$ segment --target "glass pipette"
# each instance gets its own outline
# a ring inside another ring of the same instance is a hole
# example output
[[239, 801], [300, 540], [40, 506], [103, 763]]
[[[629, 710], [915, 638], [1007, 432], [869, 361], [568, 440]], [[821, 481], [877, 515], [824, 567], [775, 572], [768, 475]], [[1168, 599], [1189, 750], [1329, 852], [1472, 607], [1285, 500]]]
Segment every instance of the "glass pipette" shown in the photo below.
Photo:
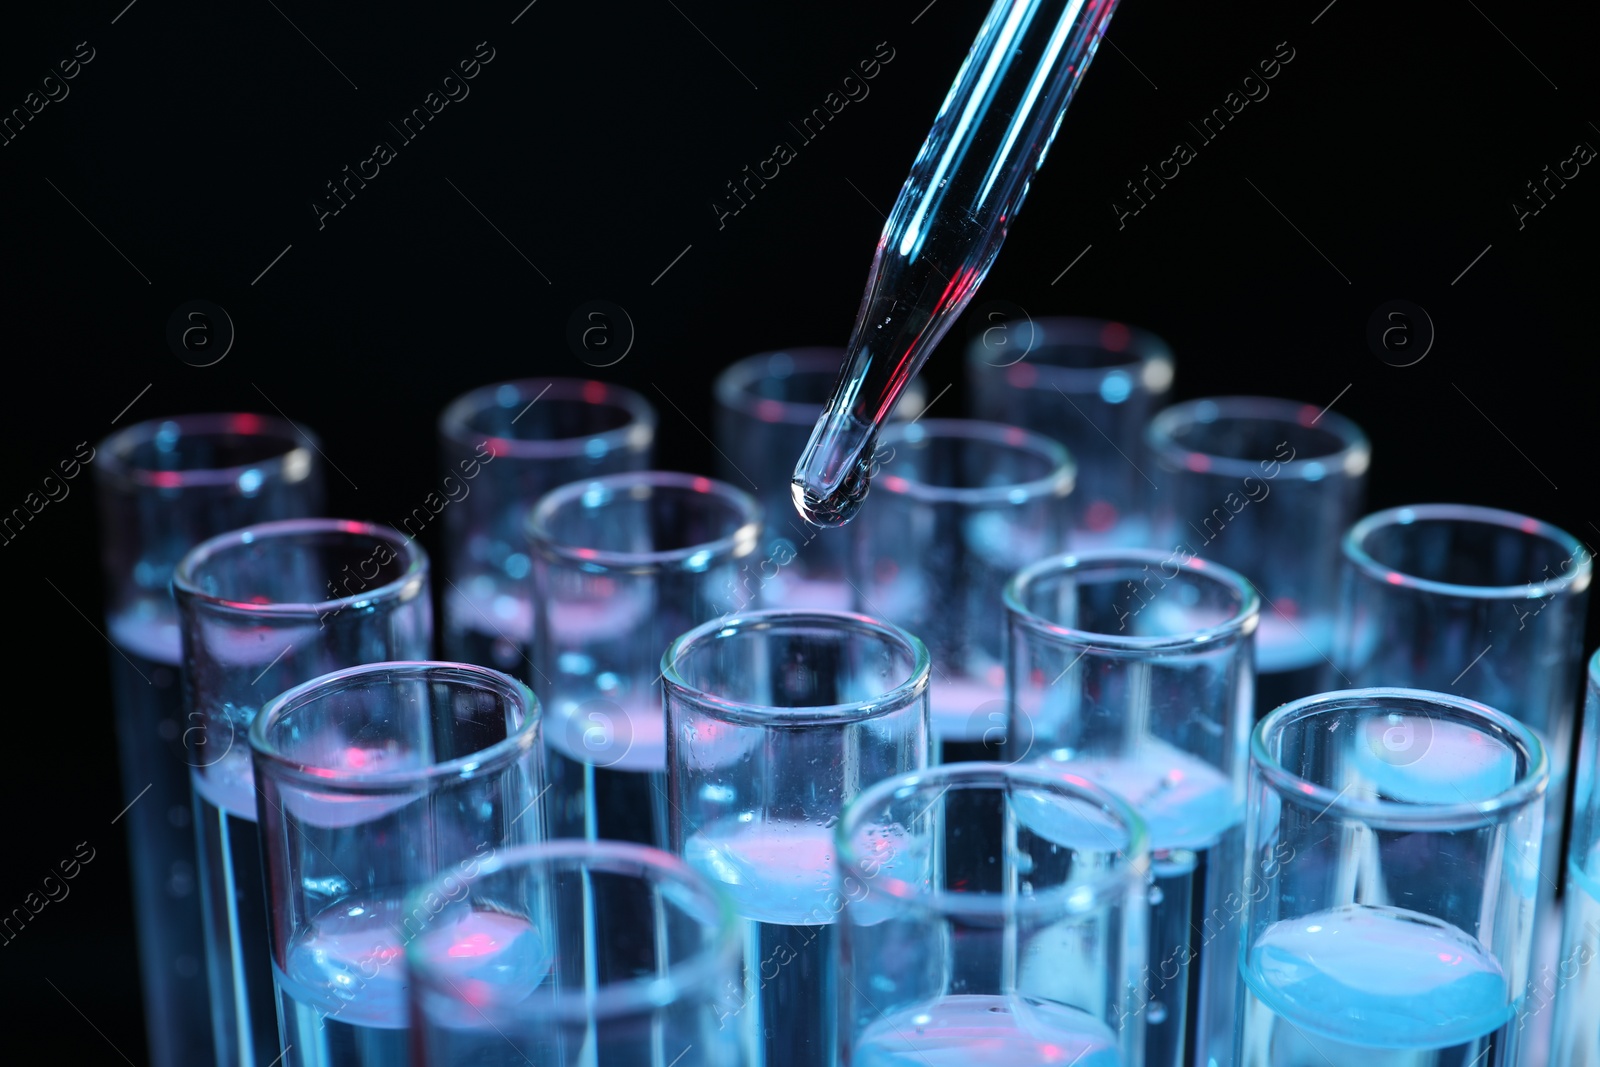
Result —
[[1117, 0], [995, 0], [946, 98], [881, 233], [838, 383], [793, 473], [792, 493], [798, 511], [815, 526], [841, 526], [855, 514], [867, 492], [876, 433], [906, 386], [973, 296], [991, 266], [1113, 12]]

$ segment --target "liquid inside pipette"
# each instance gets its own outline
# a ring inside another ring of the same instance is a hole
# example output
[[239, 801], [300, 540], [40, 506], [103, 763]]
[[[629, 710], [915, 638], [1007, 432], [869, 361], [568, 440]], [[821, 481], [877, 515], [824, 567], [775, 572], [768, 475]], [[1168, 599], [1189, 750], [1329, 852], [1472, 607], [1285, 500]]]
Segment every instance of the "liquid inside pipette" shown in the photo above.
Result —
[[794, 470], [792, 495], [799, 514], [815, 526], [841, 526], [855, 515], [868, 493], [875, 438], [903, 390], [973, 296], [988, 271], [1106, 26], [1117, 0], [996, 0], [947, 96], [881, 234], [838, 384]]

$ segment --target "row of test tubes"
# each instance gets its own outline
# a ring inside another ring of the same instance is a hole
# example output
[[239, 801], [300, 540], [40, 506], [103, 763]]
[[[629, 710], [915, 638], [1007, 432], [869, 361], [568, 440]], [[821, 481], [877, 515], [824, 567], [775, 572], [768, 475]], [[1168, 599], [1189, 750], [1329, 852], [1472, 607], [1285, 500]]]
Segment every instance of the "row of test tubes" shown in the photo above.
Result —
[[[1025, 359], [980, 337], [968, 354], [970, 419], [935, 418], [916, 383], [878, 442], [872, 501], [849, 528], [806, 527], [789, 506], [788, 472], [837, 376], [839, 349], [793, 349], [744, 359], [717, 379], [716, 477], [650, 470], [657, 416], [643, 396], [611, 384], [561, 379], [499, 383], [459, 397], [441, 416], [442, 484], [392, 527], [321, 518], [320, 447], [309, 429], [260, 415], [191, 416], [136, 425], [105, 442], [99, 470], [120, 747], [129, 818], [151, 1061], [161, 1064], [929, 1064], [984, 1062], [1114, 1065], [1600, 1064], [1600, 902], [1600, 653], [1576, 767], [1569, 863], [1561, 861], [1590, 556], [1576, 539], [1533, 518], [1434, 504], [1359, 516], [1370, 446], [1338, 413], [1278, 399], [1218, 397], [1162, 408], [1174, 357], [1158, 337], [1114, 322], [1030, 322]], [[443, 544], [441, 661], [433, 661], [433, 569], [417, 539], [431, 530]]]

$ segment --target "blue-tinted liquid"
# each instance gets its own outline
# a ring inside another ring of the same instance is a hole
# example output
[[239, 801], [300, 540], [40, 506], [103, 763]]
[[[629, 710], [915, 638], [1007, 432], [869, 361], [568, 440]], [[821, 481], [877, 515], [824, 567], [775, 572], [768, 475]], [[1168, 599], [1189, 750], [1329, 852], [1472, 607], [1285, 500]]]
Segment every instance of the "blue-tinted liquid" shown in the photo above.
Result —
[[966, 1067], [986, 1064], [1013, 1067], [1123, 1067], [1116, 1034], [1102, 1022], [1085, 1012], [1050, 1004], [1034, 1004], [1016, 996], [950, 996], [896, 1012], [867, 1027], [853, 1045], [851, 1067]]
[[[441, 641], [445, 659], [490, 667], [532, 684], [530, 659], [532, 615], [531, 606], [527, 599], [496, 589], [488, 577], [464, 581], [460, 589], [447, 589], [444, 599], [444, 624]], [[487, 585], [488, 595], [472, 595], [482, 585]]]
[[1241, 968], [1245, 988], [1240, 1036], [1240, 1067], [1492, 1067], [1507, 1062], [1515, 1005], [1498, 962], [1470, 935], [1436, 919], [1399, 908], [1348, 905], [1275, 923], [1259, 936]]
[[665, 848], [667, 817], [664, 713], [658, 699], [626, 705], [597, 701], [548, 715], [545, 725], [547, 774], [549, 782], [550, 829], [552, 837], [625, 841]]
[[[664, 944], [656, 941], [654, 929], [644, 943], [619, 938], [608, 919], [558, 903], [555, 918], [536, 922], [495, 902], [467, 911], [450, 911], [433, 920], [421, 910], [400, 920], [399, 927], [414, 937], [436, 980], [433, 989], [409, 1002], [427, 1014], [410, 1018], [414, 1049], [427, 1064], [481, 1067], [749, 1067], [739, 1053], [733, 1026], [719, 1028], [705, 990], [679, 989], [680, 999], [661, 1007], [638, 995], [620, 998], [614, 984], [665, 980]], [[358, 1003], [371, 983], [372, 957], [388, 954], [380, 938], [360, 958], [345, 950], [326, 953], [344, 962], [337, 968], [322, 967], [315, 976], [325, 990], [313, 999], [326, 1004], [330, 982], [357, 990], [344, 1014], [358, 1008], [365, 1019], [370, 1009]], [[545, 995], [557, 991], [569, 996], [594, 988], [610, 1007], [590, 1018], [575, 1012], [558, 1020], [551, 1017]], [[323, 1062], [341, 1064], [396, 1061], [338, 1059]], [[619, 999], [630, 1000], [630, 1008], [618, 1008]], [[585, 879], [580, 896], [595, 884]], [[669, 910], [657, 913], [670, 926]]]
[[204, 959], [204, 935], [200, 912], [189, 761], [184, 744], [185, 727], [179, 666], [180, 650], [176, 624], [172, 619], [113, 618], [108, 626], [115, 644], [110, 657], [123, 803], [132, 805], [119, 817], [127, 835], [148, 1045], [154, 1067], [202, 1067], [213, 1062], [212, 1024]]
[[279, 993], [281, 1021], [288, 1049], [282, 1061], [283, 1067], [403, 1067], [410, 1063], [410, 1034], [405, 1013], [383, 1021], [386, 1025], [375, 1025], [367, 1020], [354, 1021], [348, 1013], [338, 1014], [339, 1000], [315, 996], [312, 990], [295, 984], [281, 971], [275, 970]]
[[1264, 609], [1256, 640], [1256, 670], [1255, 693], [1256, 716], [1258, 720], [1284, 703], [1329, 690], [1332, 668], [1327, 656], [1331, 649], [1334, 620], [1330, 615], [1314, 615], [1298, 619], [1291, 624], [1276, 613]]
[[842, 899], [836, 892], [831, 830], [818, 824], [773, 822], [714, 826], [685, 843], [685, 860], [723, 886], [738, 913], [747, 920], [743, 988], [731, 999], [731, 1017], [724, 1022], [742, 1027], [759, 1067], [830, 1067], [836, 1062], [838, 947], [837, 920]]
[[1600, 1067], [1600, 884], [1577, 864], [1569, 864], [1562, 947], [1557, 973], [1554, 1044], [1555, 1053], [1550, 1062], [1567, 1067]]
[[1184, 1067], [1189, 1063], [1227, 1062], [1235, 1017], [1235, 976], [1243, 901], [1240, 892], [1243, 845], [1242, 812], [1232, 782], [1216, 768], [1160, 741], [1148, 740], [1134, 757], [1083, 757], [1052, 765], [1084, 775], [1122, 797], [1136, 808], [1147, 824], [1152, 857], [1147, 963], [1134, 996], [1134, 1009], [1145, 1028], [1145, 1063], [1150, 1067]]
[[[443, 936], [435, 954], [447, 961], [461, 960], [459, 979], [493, 983], [509, 988], [536, 986], [549, 964], [532, 926], [525, 920], [494, 912], [466, 912], [467, 921], [433, 929], [430, 914], [407, 916], [397, 899], [359, 900], [346, 899], [320, 913], [293, 939], [286, 954], [286, 967], [274, 971], [286, 1047], [285, 1067], [403, 1067], [410, 1062], [408, 984], [403, 952], [410, 938]], [[483, 1029], [482, 1022], [468, 1017], [459, 1022]], [[496, 970], [496, 966], [514, 960], [515, 966]]]
[[[1000, 684], [992, 685], [958, 676], [935, 676], [930, 687], [930, 722], [933, 738], [933, 760], [937, 765], [973, 760], [1011, 759], [1012, 753], [1002, 750], [1006, 740], [1007, 718], [1003, 676], [997, 679]], [[1019, 744], [1015, 762], [1027, 755]]]
[[267, 904], [260, 838], [246, 756], [235, 751], [193, 779], [196, 819], [199, 829], [199, 873], [204, 905], [204, 920], [209, 929], [207, 959], [218, 1067], [266, 1067], [279, 1057], [280, 1046], [273, 990]]

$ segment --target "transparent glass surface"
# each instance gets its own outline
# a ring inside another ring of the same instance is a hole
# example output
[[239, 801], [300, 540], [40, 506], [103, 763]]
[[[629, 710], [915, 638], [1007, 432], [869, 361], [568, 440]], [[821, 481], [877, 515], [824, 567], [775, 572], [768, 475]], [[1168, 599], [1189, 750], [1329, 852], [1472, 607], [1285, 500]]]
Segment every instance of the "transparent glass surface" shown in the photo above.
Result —
[[269, 1065], [280, 1053], [267, 930], [268, 911], [262, 867], [262, 848], [248, 730], [267, 700], [293, 686], [337, 669], [380, 660], [425, 658], [432, 640], [427, 557], [419, 545], [391, 528], [334, 519], [303, 519], [260, 524], [215, 537], [195, 547], [179, 564], [173, 578], [183, 650], [183, 679], [199, 877], [217, 1065]]
[[1554, 975], [1537, 978], [1529, 999], [1533, 1006], [1549, 1013], [1552, 996], [1554, 1001], [1553, 1053], [1550, 1062], [1568, 1067], [1600, 1067], [1600, 650], [1589, 659], [1584, 716], [1573, 780], [1572, 830], [1567, 860], [1561, 951]]
[[1251, 397], [1218, 397], [1177, 404], [1156, 415], [1145, 431], [1154, 459], [1157, 545], [1178, 562], [1193, 558], [1214, 561], [1242, 573], [1256, 587], [1263, 603], [1256, 647], [1258, 717], [1283, 703], [1328, 689], [1339, 584], [1339, 539], [1360, 511], [1370, 457], [1369, 441], [1356, 425], [1335, 412], [1286, 400]]
[[1145, 884], [1150, 859], [1144, 824], [1127, 805], [1079, 776], [1010, 764], [968, 762], [897, 776], [866, 790], [848, 805], [835, 833], [841, 918], [840, 1062], [855, 1067], [980, 1064], [1032, 1067], [1061, 1064], [1119, 1067], [1141, 1063], [1142, 1033], [1131, 997], [1145, 953]]
[[[527, 686], [499, 672], [471, 665], [433, 662], [395, 662], [364, 665], [324, 675], [273, 698], [250, 727], [268, 900], [271, 963], [282, 1033], [282, 1062], [290, 1067], [403, 1067], [411, 1060], [405, 948], [423, 931], [406, 898], [414, 889], [441, 874], [469, 877], [502, 848], [544, 840], [539, 708]], [[491, 943], [471, 943], [488, 956], [497, 929], [484, 930]]]
[[[718, 886], [668, 853], [625, 843], [563, 841], [510, 849], [491, 856], [472, 873], [448, 873], [412, 895], [406, 917], [416, 931], [407, 944], [416, 1063], [424, 1067], [749, 1067], [735, 1030], [722, 1024], [740, 973], [741, 925]], [[594, 904], [602, 896], [649, 920], [619, 929]]]
[[761, 534], [760, 506], [749, 494], [703, 476], [666, 472], [638, 472], [564, 486], [543, 498], [530, 519], [537, 626], [535, 689], [546, 709], [553, 836], [631, 841], [663, 848], [666, 843], [665, 789], [667, 750], [660, 684], [662, 655], [674, 637], [708, 620], [729, 616], [761, 592], [758, 586], [745, 591], [738, 578], [755, 557]]
[[1237, 911], [1229, 915], [1228, 900], [1237, 901], [1243, 870], [1244, 815], [1249, 734], [1253, 721], [1253, 654], [1261, 607], [1253, 587], [1234, 571], [1196, 559], [1179, 565], [1154, 550], [1118, 550], [1050, 558], [1024, 570], [1006, 587], [1011, 717], [1007, 734], [1008, 757], [1033, 760], [1041, 771], [1076, 775], [1095, 782], [1135, 808], [1148, 828], [1151, 862], [1148, 954], [1134, 984], [1133, 1018], [1144, 1030], [1144, 1063], [1154, 1067], [1230, 1062], [1237, 1005], [1234, 988], [1239, 946]]
[[132, 882], [132, 898], [150, 1063], [158, 1067], [203, 1067], [214, 1062], [214, 1049], [197, 874], [188, 739], [180, 681], [181, 641], [169, 583], [178, 560], [194, 545], [219, 533], [259, 522], [316, 515], [324, 502], [315, 435], [287, 420], [242, 412], [177, 416], [135, 424], [60, 463], [60, 482], [66, 492], [85, 466], [93, 464], [99, 501], [101, 550], [107, 587], [106, 628], [111, 640], [112, 695]]
[[1019, 568], [1066, 548], [1073, 466], [1064, 448], [1054, 440], [1014, 427], [973, 420], [925, 420], [886, 428], [879, 442], [875, 480], [879, 493], [853, 524], [855, 541], [850, 580], [857, 610], [907, 628], [928, 646], [932, 662], [931, 702], [935, 762], [995, 758], [1005, 719], [1004, 613], [1000, 592]]
[[981, 419], [1019, 426], [1059, 441], [1067, 448], [1077, 468], [1070, 544], [1076, 550], [1155, 546], [1150, 518], [1154, 488], [1142, 430], [1164, 401], [1174, 376], [1174, 356], [1165, 341], [1148, 331], [1113, 321], [1066, 317], [982, 322], [966, 353], [972, 413]]
[[1065, 109], [1095, 55], [1116, 0], [1019, 0], [991, 6], [945, 99], [881, 232], [837, 387], [796, 466], [793, 478], [795, 504], [812, 523], [831, 526], [849, 521], [869, 487], [874, 441], [904, 388], [971, 299], [989, 270], [1061, 123]]
[[[807, 347], [757, 354], [729, 366], [715, 381], [715, 438], [718, 477], [731, 484], [747, 488], [760, 500], [769, 524], [758, 559], [748, 564], [739, 576], [741, 585], [761, 586], [765, 606], [801, 609], [849, 610], [853, 598], [845, 577], [850, 534], [808, 524], [794, 511], [789, 483], [794, 464], [838, 379], [844, 360], [843, 348]], [[913, 418], [921, 413], [926, 397], [921, 381], [912, 381], [903, 392], [893, 418]]]
[[572, 481], [650, 467], [657, 418], [645, 397], [619, 386], [583, 379], [541, 378], [494, 383], [468, 392], [449, 403], [438, 421], [442, 470], [439, 485], [395, 524], [413, 538], [437, 523], [442, 531], [444, 616], [441, 643], [447, 659], [482, 664], [532, 681], [531, 659], [533, 614], [530, 598], [531, 561], [526, 544], [526, 520], [537, 500], [548, 491]]
[[[1562, 875], [1562, 852], [1570, 753], [1582, 674], [1582, 638], [1593, 560], [1573, 536], [1538, 520], [1508, 512], [1458, 505], [1418, 505], [1374, 513], [1352, 526], [1343, 540], [1343, 581], [1334, 662], [1349, 684], [1417, 687], [1462, 695], [1499, 709], [1530, 726], [1544, 743], [1551, 765], [1550, 799], [1542, 853], [1541, 912], [1551, 924]], [[1539, 958], [1535, 984], [1543, 984], [1556, 965], [1552, 958]], [[1548, 1025], [1546, 1013], [1535, 1022]]]
[[1292, 702], [1266, 717], [1253, 731], [1246, 831], [1246, 873], [1239, 898], [1244, 930], [1237, 1043], [1240, 1067], [1288, 1067], [1324, 1061], [1334, 1067], [1499, 1067], [1518, 1062], [1516, 1017], [1530, 971], [1543, 818], [1550, 770], [1542, 744], [1527, 726], [1471, 700], [1420, 690], [1382, 688], [1334, 692]]
[[741, 979], [726, 1011], [755, 1063], [771, 1067], [832, 1065], [837, 1052], [840, 887], [832, 833], [843, 807], [861, 790], [885, 778], [925, 767], [928, 759], [928, 652], [919, 640], [895, 626], [845, 613], [764, 611], [712, 622], [677, 638], [662, 661], [667, 719], [670, 838], [673, 850], [723, 888], [746, 923]]

